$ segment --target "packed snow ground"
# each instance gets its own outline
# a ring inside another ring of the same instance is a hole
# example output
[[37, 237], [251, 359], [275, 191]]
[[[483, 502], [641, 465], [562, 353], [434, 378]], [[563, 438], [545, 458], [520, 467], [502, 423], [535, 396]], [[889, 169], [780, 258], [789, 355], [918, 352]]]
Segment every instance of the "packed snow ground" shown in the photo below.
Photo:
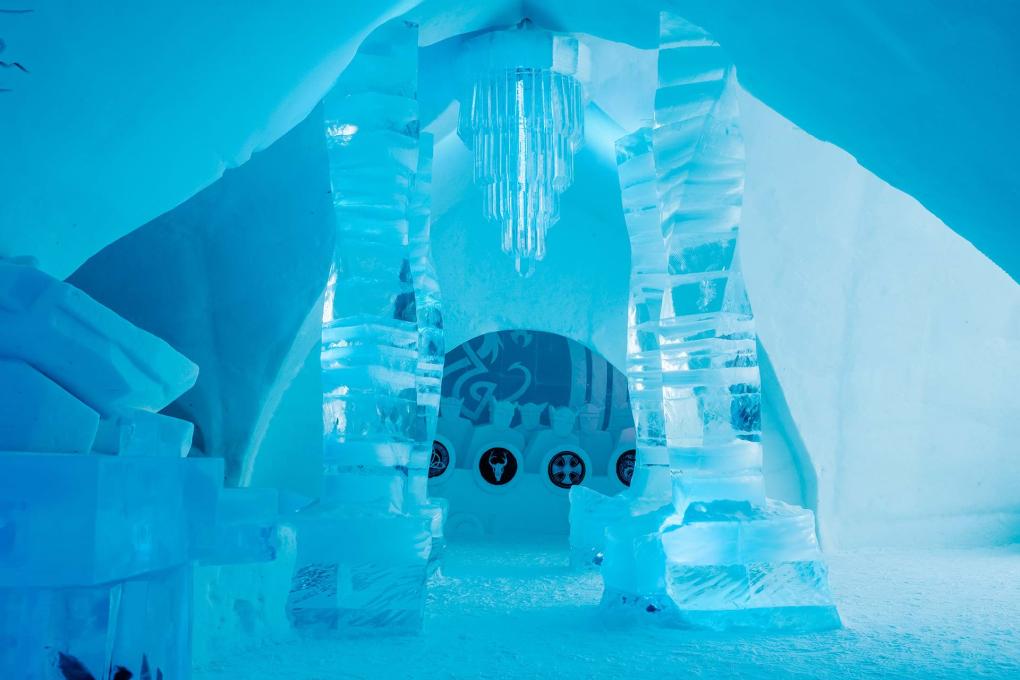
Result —
[[526, 543], [451, 544], [442, 576], [431, 583], [423, 635], [412, 637], [390, 637], [274, 644], [196, 670], [195, 680], [332, 680], [340, 678], [632, 678], [657, 676], [667, 678], [1020, 678], [1020, 547], [976, 551], [876, 551], [829, 555], [831, 581], [845, 629], [814, 635], [719, 635], [650, 628], [613, 629], [599, 617], [600, 579], [596, 573], [577, 574], [568, 570], [565, 543]]

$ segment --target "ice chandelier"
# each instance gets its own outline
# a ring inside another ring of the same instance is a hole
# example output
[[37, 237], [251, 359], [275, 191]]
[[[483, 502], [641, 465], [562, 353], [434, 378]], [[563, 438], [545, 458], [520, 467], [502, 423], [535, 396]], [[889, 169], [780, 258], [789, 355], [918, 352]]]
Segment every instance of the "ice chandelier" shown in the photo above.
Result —
[[535, 262], [544, 259], [546, 231], [559, 220], [559, 195], [573, 183], [573, 154], [583, 141], [584, 80], [588, 74], [588, 50], [574, 37], [537, 30], [526, 20], [515, 29], [486, 33], [466, 43], [467, 83], [460, 109], [459, 136], [474, 153], [474, 182], [483, 190], [483, 212], [487, 220], [502, 227], [502, 250], [513, 257], [518, 274], [530, 276]]

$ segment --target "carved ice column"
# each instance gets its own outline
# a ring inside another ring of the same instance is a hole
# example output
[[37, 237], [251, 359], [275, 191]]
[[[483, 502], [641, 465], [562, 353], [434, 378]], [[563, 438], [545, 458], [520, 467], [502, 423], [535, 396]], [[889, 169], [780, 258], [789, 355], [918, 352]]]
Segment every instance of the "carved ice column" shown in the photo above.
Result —
[[368, 37], [323, 104], [337, 232], [335, 259], [327, 290], [323, 321], [322, 358], [324, 437], [324, 486], [319, 504], [298, 517], [298, 565], [289, 604], [290, 616], [300, 631], [322, 634], [383, 627], [388, 632], [420, 629], [430, 537], [429, 520], [411, 507], [409, 477], [416, 411], [419, 337], [410, 264], [409, 211], [419, 159], [419, 132], [417, 90], [417, 26], [398, 21], [385, 24]]
[[627, 374], [636, 433], [637, 453], [634, 474], [628, 495], [648, 510], [656, 509], [669, 500], [669, 463], [666, 446], [662, 382], [662, 364], [659, 340], [659, 327], [666, 276], [666, 259], [659, 219], [651, 128], [642, 129], [617, 141], [617, 161], [624, 215], [631, 244], [631, 271], [628, 327]]
[[654, 130], [652, 135], [661, 227], [668, 253], [667, 283], [659, 325], [664, 413], [672, 481], [672, 506], [610, 526], [606, 538], [604, 607], [675, 625], [714, 629], [815, 630], [839, 626], [816, 537], [812, 512], [764, 498], [760, 436], [760, 385], [753, 318], [740, 272], [737, 240], [743, 190], [744, 148], [738, 125], [735, 71], [720, 47], [702, 30], [665, 12], [662, 16]]
[[652, 129], [643, 128], [616, 143], [618, 171], [624, 215], [631, 244], [631, 275], [628, 314], [627, 371], [630, 399], [636, 431], [636, 455], [634, 471], [629, 488], [615, 496], [606, 496], [586, 487], [579, 486], [570, 490], [570, 526], [571, 563], [577, 567], [601, 562], [605, 545], [604, 536], [606, 527], [624, 518], [649, 512], [671, 503], [670, 480], [663, 410], [662, 363], [659, 342], [659, 322], [666, 279], [666, 249], [660, 225], [654, 157], [652, 151]]
[[432, 549], [430, 555], [430, 565], [437, 566], [445, 545], [443, 530], [447, 506], [444, 499], [428, 499], [428, 487], [439, 409], [445, 354], [445, 349], [440, 290], [432, 258], [430, 237], [433, 137], [424, 132], [420, 137], [418, 167], [411, 196], [409, 215], [410, 271], [413, 281], [418, 341], [418, 357], [415, 376], [417, 399], [414, 428], [414, 437], [409, 468], [409, 505], [428, 518], [432, 536]]

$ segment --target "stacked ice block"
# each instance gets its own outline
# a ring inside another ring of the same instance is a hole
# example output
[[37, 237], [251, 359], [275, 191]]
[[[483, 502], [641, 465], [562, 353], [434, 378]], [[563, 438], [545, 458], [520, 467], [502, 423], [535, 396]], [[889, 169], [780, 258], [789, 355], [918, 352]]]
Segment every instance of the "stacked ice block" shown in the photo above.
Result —
[[[760, 433], [760, 387], [753, 317], [739, 268], [738, 235], [743, 187], [743, 144], [738, 125], [734, 69], [720, 47], [704, 31], [669, 13], [662, 13], [654, 128], [621, 140], [621, 179], [626, 203], [639, 186], [628, 180], [633, 163], [644, 157], [642, 185], [650, 187], [647, 158], [652, 157], [659, 230], [639, 249], [631, 212], [627, 212], [637, 264], [649, 253], [664, 252], [667, 257], [661, 311], [645, 327], [656, 334], [657, 342], [630, 344], [631, 361], [661, 371], [661, 403], [673, 502], [653, 512], [638, 512], [608, 525], [604, 535], [604, 607], [610, 611], [681, 626], [715, 629], [814, 630], [840, 626], [815, 535], [814, 515], [808, 510], [765, 500]], [[635, 299], [646, 293], [635, 279]], [[590, 523], [594, 513], [579, 513], [579, 519]], [[594, 534], [590, 526], [578, 535]]]
[[5, 388], [0, 392], [0, 677], [40, 679], [113, 675], [120, 667], [138, 676], [185, 678], [189, 677], [191, 561], [213, 512], [223, 472], [220, 461], [183, 459], [191, 440], [191, 424], [154, 414], [193, 385], [198, 369], [165, 343], [137, 328], [71, 286], [27, 266], [0, 262], [0, 374]]
[[297, 514], [298, 556], [289, 608], [293, 622], [304, 633], [326, 635], [375, 629], [418, 630], [421, 622], [432, 519], [411, 505], [423, 494], [412, 490], [410, 469], [422, 477], [423, 461], [412, 460], [418, 411], [419, 333], [409, 232], [420, 147], [417, 92], [418, 27], [395, 20], [378, 28], [367, 38], [323, 104], [337, 232], [335, 258], [326, 294], [322, 334], [324, 481], [320, 503]]
[[293, 575], [296, 546], [294, 531], [287, 521], [288, 512], [281, 512], [281, 501], [276, 489], [230, 488], [221, 490], [216, 511], [216, 520], [207, 535], [194, 570], [194, 599], [193, 656], [195, 664], [203, 664], [220, 655], [243, 651], [270, 641], [287, 640], [291, 634], [286, 605]]

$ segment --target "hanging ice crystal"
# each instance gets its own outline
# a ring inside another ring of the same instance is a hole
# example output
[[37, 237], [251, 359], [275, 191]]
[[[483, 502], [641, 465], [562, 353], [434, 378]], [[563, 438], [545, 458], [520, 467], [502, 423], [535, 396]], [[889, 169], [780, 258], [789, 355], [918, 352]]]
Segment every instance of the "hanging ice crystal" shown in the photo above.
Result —
[[573, 154], [583, 141], [584, 88], [579, 78], [587, 69], [587, 53], [576, 38], [533, 30], [527, 22], [517, 29], [484, 34], [469, 43], [468, 50], [475, 49], [469, 96], [461, 104], [459, 135], [474, 152], [474, 182], [483, 190], [483, 211], [488, 221], [501, 225], [503, 251], [514, 257], [516, 271], [525, 276], [532, 274], [534, 263], [544, 258], [546, 232], [558, 219], [559, 195], [573, 183]]

